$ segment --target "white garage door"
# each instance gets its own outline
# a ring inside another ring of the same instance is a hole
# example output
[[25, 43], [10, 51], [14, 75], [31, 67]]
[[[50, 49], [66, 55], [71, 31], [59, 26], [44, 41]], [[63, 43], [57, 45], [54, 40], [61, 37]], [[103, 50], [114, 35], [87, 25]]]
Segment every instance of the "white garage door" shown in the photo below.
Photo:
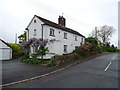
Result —
[[0, 49], [0, 51], [1, 56], [0, 60], [6, 60], [11, 59], [11, 50], [8, 48], [4, 48]]

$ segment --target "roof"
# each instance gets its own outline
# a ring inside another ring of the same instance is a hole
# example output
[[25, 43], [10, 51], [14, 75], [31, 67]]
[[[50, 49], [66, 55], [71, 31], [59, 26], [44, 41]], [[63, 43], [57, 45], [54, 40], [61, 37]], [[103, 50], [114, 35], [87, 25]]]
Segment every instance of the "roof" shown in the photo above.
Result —
[[1, 41], [7, 45], [8, 47], [12, 48], [10, 45], [1, 39], [0, 40]]
[[84, 36], [78, 32], [69, 28], [63, 26], [48, 20], [36, 15], [35, 16], [41, 20], [41, 21], [45, 23], [45, 25], [54, 26], [52, 27], [58, 28], [71, 33], [84, 37], [86, 36]]

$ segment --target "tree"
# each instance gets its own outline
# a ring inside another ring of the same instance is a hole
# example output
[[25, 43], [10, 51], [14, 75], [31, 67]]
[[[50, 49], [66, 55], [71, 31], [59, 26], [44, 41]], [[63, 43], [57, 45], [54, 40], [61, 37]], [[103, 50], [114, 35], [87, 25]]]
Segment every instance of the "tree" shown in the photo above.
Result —
[[101, 43], [102, 41], [103, 45], [106, 45], [107, 43], [110, 39], [111, 36], [112, 38], [112, 34], [116, 31], [115, 30], [112, 26], [103, 25], [105, 26], [102, 26], [98, 32], [99, 37], [101, 38]]
[[105, 46], [110, 39], [111, 36], [112, 38], [112, 34], [116, 31], [115, 30], [112, 26], [104, 25], [99, 28], [101, 29], [97, 29], [97, 28], [96, 26], [95, 30], [92, 31], [91, 34], [88, 35], [95, 38], [97, 38], [97, 39], [99, 42], [100, 43], [104, 44], [102, 45]]
[[30, 51], [30, 47], [33, 47], [34, 48], [34, 52], [32, 53], [31, 54], [33, 58], [38, 58], [36, 57], [41, 56], [42, 61], [43, 60], [43, 56], [47, 54], [49, 50], [48, 51], [48, 47], [46, 47], [47, 44], [54, 43], [55, 40], [56, 42], [56, 39], [50, 39], [52, 40], [44, 39], [40, 39], [42, 38], [36, 39], [37, 38], [33, 38], [29, 40], [27, 41], [29, 42], [23, 42], [21, 46], [22, 46], [24, 50], [27, 57], [29, 56]]
[[19, 36], [18, 35], [19, 42], [20, 44], [26, 41], [26, 32], [24, 30], [24, 33]]
[[32, 46], [36, 48], [35, 52], [31, 55], [35, 58], [38, 58], [36, 57], [41, 56], [41, 60], [43, 60], [43, 56], [47, 54], [49, 50], [48, 51], [48, 47], [46, 47], [46, 46], [48, 42], [48, 40], [38, 39], [36, 39], [32, 44]]
[[98, 47], [98, 43], [97, 39], [92, 37], [89, 37], [85, 39], [85, 42], [88, 42], [92, 44], [92, 46], [91, 50], [93, 51], [97, 51]]

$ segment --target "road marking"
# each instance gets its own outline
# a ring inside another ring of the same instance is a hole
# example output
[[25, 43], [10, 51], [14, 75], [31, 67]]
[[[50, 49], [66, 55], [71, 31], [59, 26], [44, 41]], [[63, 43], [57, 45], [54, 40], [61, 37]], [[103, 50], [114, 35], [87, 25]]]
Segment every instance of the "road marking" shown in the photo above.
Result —
[[113, 59], [111, 60], [115, 60], [116, 56], [116, 54]]
[[111, 61], [107, 67], [106, 67], [104, 71], [108, 71], [107, 70], [111, 64], [112, 63]]

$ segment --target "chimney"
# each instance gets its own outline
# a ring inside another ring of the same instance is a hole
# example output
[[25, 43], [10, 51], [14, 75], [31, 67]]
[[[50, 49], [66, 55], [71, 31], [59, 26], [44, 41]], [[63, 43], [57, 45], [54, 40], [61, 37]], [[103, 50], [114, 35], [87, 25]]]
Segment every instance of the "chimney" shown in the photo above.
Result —
[[66, 19], [62, 16], [59, 16], [58, 20], [58, 24], [59, 24], [65, 27], [66, 23]]

